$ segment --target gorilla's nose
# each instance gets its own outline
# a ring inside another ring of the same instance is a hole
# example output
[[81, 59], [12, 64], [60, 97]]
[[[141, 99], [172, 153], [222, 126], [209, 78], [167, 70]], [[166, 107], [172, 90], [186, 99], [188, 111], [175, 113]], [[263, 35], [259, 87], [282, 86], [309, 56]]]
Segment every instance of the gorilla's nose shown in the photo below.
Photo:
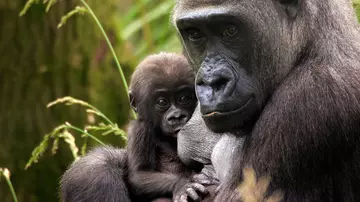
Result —
[[198, 73], [197, 76], [196, 82], [197, 88], [204, 88], [212, 91], [212, 96], [229, 96], [232, 92], [234, 88], [233, 76], [229, 70], [222, 68], [215, 69], [209, 68], [201, 68]]

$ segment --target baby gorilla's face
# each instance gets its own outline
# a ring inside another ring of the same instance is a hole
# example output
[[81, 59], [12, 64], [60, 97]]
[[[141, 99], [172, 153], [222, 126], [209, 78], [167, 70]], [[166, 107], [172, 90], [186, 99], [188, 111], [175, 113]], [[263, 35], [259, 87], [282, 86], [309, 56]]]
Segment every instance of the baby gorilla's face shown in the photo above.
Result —
[[168, 135], [176, 137], [179, 131], [187, 122], [191, 117], [195, 109], [197, 103], [197, 99], [195, 93], [195, 73], [189, 64], [187, 60], [183, 55], [168, 53], [161, 53], [155, 55], [149, 56], [138, 65], [132, 76], [129, 95], [132, 108], [138, 113], [138, 119], [141, 121], [146, 123], [149, 129], [155, 129], [155, 133], [161, 131], [164, 135]]
[[160, 127], [163, 133], [169, 135], [176, 137], [181, 128], [184, 126], [191, 117], [197, 103], [197, 101], [193, 87], [194, 86], [179, 86], [178, 88], [166, 89], [167, 88], [157, 89], [154, 93], [154, 102], [155, 112], [159, 118], [160, 123]]

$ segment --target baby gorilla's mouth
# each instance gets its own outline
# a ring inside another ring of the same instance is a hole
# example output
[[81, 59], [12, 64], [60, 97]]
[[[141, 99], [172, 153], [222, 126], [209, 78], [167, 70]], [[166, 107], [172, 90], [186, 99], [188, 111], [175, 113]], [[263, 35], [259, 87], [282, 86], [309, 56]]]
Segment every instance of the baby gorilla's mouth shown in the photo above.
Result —
[[180, 124], [182, 125], [172, 126], [174, 127], [169, 126], [167, 127], [163, 130], [164, 134], [169, 136], [176, 137], [177, 137], [177, 136], [180, 131], [184, 126], [186, 124]]
[[175, 128], [177, 129], [173, 129], [170, 133], [169, 131], [169, 135], [174, 136], [172, 137], [177, 137], [178, 133], [180, 132], [181, 128]]
[[181, 129], [178, 129], [174, 131], [173, 134], [175, 136], [177, 136], [180, 130]]

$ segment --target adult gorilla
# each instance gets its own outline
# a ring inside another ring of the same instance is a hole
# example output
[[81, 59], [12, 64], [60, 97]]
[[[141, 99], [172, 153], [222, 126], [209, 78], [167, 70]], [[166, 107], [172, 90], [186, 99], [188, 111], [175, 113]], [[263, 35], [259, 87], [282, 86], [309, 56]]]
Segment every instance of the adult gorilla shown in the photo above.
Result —
[[[242, 169], [247, 165], [252, 165], [258, 176], [270, 174], [271, 180], [268, 195], [279, 188], [284, 194], [283, 201], [299, 202], [316, 201], [360, 201], [360, 134], [360, 35], [357, 22], [350, 0], [178, 0], [173, 17], [182, 39], [187, 54], [194, 67], [198, 71], [196, 85], [197, 95], [201, 105], [201, 113], [207, 127], [216, 132], [231, 132], [237, 134], [246, 134], [244, 144], [239, 155], [233, 155], [231, 170], [221, 188], [216, 201], [230, 201], [235, 197], [234, 191], [242, 180]], [[185, 159], [192, 156], [185, 147], [191, 147], [191, 142], [178, 142], [181, 151], [180, 155]]]

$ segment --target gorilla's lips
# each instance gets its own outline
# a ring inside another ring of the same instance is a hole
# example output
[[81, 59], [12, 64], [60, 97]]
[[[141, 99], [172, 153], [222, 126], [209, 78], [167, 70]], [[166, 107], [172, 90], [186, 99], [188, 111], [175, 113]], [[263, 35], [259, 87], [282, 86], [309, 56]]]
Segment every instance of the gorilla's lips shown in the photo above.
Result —
[[208, 117], [213, 116], [221, 112], [212, 112], [210, 113], [209, 113], [203, 116]]
[[238, 129], [244, 126], [244, 122], [249, 119], [249, 115], [253, 113], [253, 111], [251, 105], [254, 104], [253, 99], [254, 101], [253, 97], [250, 97], [245, 103], [236, 109], [234, 110], [224, 111], [214, 110], [203, 115], [202, 116], [202, 117], [205, 122], [205, 123], [210, 130], [217, 133], [230, 132], [236, 131]]
[[204, 118], [218, 117], [225, 116], [230, 116], [234, 114], [241, 113], [241, 111], [247, 107], [252, 100], [252, 97], [250, 97], [245, 103], [245, 104], [238, 108], [233, 110], [220, 112], [221, 111], [215, 111], [209, 112], [203, 115]]

